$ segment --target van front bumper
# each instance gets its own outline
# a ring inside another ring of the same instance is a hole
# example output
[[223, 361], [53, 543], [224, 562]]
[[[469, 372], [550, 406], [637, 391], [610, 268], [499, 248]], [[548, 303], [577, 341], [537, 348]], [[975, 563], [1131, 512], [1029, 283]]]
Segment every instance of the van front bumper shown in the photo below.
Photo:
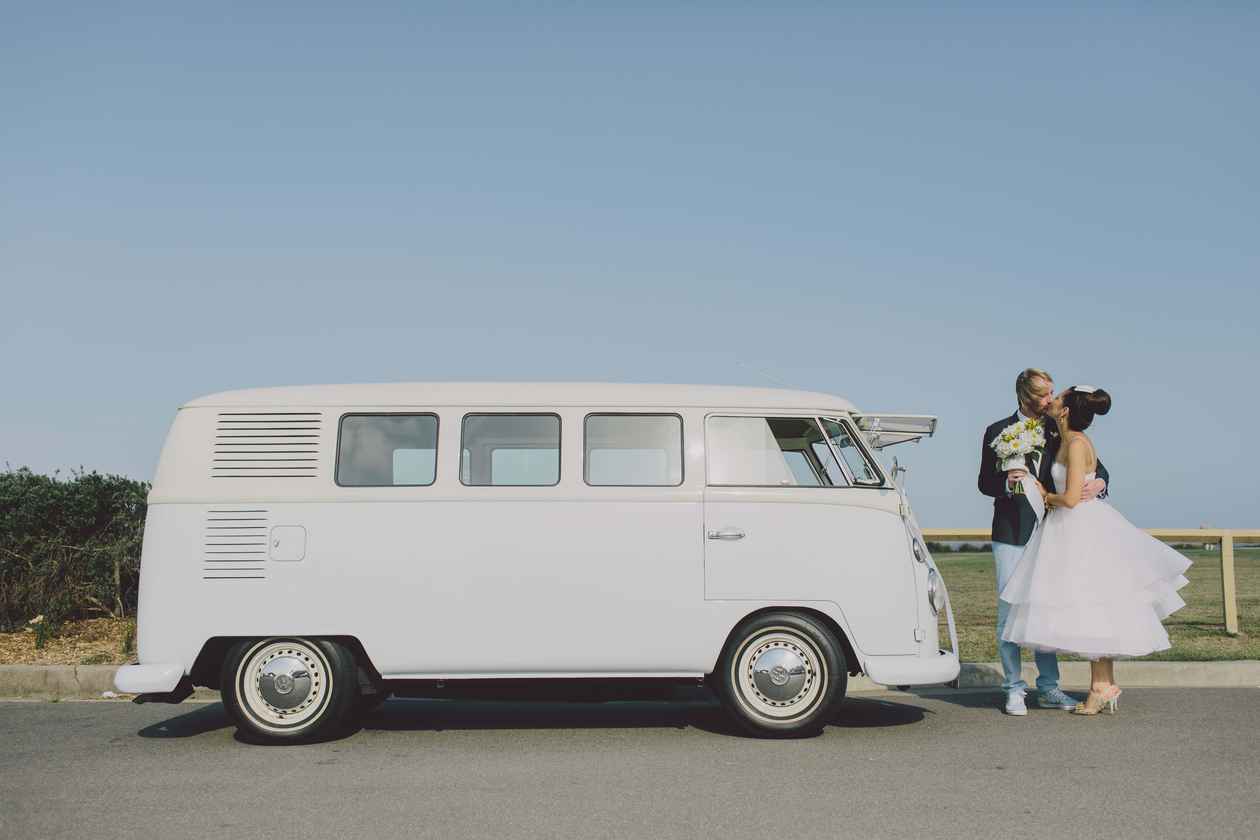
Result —
[[863, 670], [870, 679], [879, 684], [892, 687], [901, 686], [938, 685], [950, 683], [957, 679], [960, 672], [960, 663], [957, 654], [951, 651], [939, 650], [936, 657], [902, 656], [870, 657], [863, 663]]
[[114, 684], [119, 692], [131, 694], [164, 693], [172, 692], [180, 682], [184, 675], [184, 667], [178, 664], [135, 664], [120, 667], [114, 675]]

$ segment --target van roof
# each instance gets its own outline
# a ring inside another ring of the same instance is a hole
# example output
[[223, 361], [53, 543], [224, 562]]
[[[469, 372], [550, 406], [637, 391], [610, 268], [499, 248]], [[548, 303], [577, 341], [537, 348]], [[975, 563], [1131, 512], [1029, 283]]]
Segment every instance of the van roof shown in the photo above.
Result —
[[826, 393], [781, 389], [707, 385], [561, 382], [415, 382], [365, 384], [309, 385], [227, 391], [204, 396], [186, 403], [184, 407], [332, 405], [345, 406], [363, 405], [556, 406], [588, 405], [611, 406], [700, 407], [704, 406], [787, 409], [811, 408], [850, 412], [856, 408], [844, 398]]

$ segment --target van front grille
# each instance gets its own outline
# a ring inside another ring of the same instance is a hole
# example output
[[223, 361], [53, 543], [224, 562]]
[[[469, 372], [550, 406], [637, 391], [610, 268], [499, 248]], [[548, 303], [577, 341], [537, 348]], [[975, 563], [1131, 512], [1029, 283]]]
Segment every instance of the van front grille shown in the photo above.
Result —
[[214, 509], [207, 512], [203, 535], [202, 571], [204, 580], [265, 580], [268, 555], [269, 521], [267, 509], [250, 508], [246, 509]]
[[317, 477], [318, 471], [322, 414], [318, 412], [220, 412], [217, 419], [211, 475], [215, 478], [240, 478], [261, 479]]

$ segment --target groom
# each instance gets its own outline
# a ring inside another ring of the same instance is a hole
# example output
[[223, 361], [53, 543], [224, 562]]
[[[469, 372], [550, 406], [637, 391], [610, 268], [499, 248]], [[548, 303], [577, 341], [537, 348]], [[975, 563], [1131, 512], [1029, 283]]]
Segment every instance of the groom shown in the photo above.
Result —
[[[1056, 423], [1045, 415], [1053, 399], [1053, 378], [1044, 370], [1029, 368], [1020, 373], [1016, 380], [1017, 412], [990, 425], [984, 433], [978, 485], [980, 492], [995, 499], [991, 538], [996, 567], [997, 591], [1001, 592], [1017, 566], [1037, 522], [1032, 506], [1019, 489], [1019, 482], [1027, 474], [1032, 474], [1047, 488], [1054, 491], [1051, 469], [1061, 443]], [[1045, 453], [1024, 456], [1028, 469], [1000, 472], [992, 443], [1005, 428], [1024, 418], [1041, 419], [1046, 439]], [[1027, 686], [1021, 676], [1021, 657], [1018, 645], [1000, 639], [1010, 605], [999, 599], [997, 621], [998, 649], [1004, 676], [1003, 686], [1006, 696], [1004, 711], [1010, 715], [1022, 716], [1028, 714], [1024, 696]], [[1036, 653], [1038, 704], [1044, 708], [1073, 709], [1078, 702], [1059, 689], [1059, 667], [1054, 653]], [[1082, 501], [1105, 494], [1110, 479], [1105, 467], [1099, 461], [1096, 479], [1085, 484]]]

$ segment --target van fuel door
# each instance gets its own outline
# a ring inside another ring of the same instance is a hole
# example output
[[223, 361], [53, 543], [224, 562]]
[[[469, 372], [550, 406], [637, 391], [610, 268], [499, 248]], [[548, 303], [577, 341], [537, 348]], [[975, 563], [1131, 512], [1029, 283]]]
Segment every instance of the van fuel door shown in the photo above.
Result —
[[306, 529], [302, 526], [276, 526], [271, 528], [269, 538], [269, 556], [272, 561], [281, 562], [295, 562], [303, 560], [306, 554], [307, 536]]

